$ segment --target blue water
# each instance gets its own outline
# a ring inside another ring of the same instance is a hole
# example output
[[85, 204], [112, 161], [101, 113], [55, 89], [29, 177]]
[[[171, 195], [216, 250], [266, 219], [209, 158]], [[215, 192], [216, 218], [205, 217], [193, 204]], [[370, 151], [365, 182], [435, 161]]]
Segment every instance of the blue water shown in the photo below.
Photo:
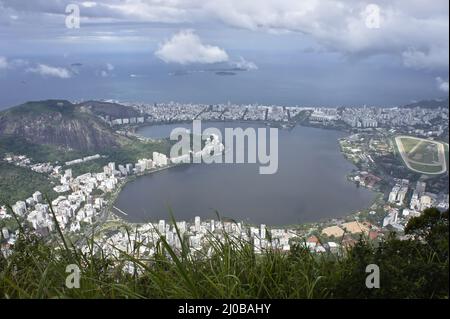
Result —
[[[16, 105], [31, 100], [38, 100], [54, 98], [76, 100], [85, 99], [113, 99], [124, 101], [153, 103], [170, 101], [204, 103], [256, 103], [292, 106], [299, 105], [305, 106], [380, 105], [409, 102], [413, 98], [419, 99], [426, 91], [430, 91], [428, 97], [435, 91], [433, 79], [431, 86], [424, 78], [406, 70], [391, 70], [387, 72], [369, 63], [348, 64], [318, 55], [311, 64], [311, 56], [307, 60], [296, 58], [295, 54], [287, 55], [277, 54], [268, 56], [246, 53], [247, 57], [258, 65], [258, 70], [243, 72], [238, 72], [234, 75], [218, 75], [212, 70], [220, 68], [229, 68], [229, 64], [180, 66], [164, 63], [149, 53], [102, 54], [57, 56], [28, 56], [14, 57], [28, 61], [29, 65], [11, 69], [0, 70], [0, 109]], [[30, 67], [34, 67], [39, 63], [71, 69], [75, 72], [71, 78], [63, 79], [52, 77], [45, 77], [25, 71]], [[100, 73], [105, 70], [107, 62], [115, 67], [105, 78]], [[71, 66], [79, 62], [82, 66]], [[170, 75], [174, 73], [185, 75]], [[393, 87], [390, 83], [397, 83]]]
[[[178, 220], [191, 220], [197, 215], [203, 218], [214, 218], [217, 210], [221, 216], [254, 223], [265, 223], [271, 225], [297, 224], [347, 215], [368, 207], [374, 198], [374, 193], [366, 189], [358, 188], [346, 179], [346, 175], [355, 167], [340, 154], [337, 138], [342, 137], [341, 132], [302, 127], [297, 127], [291, 131], [279, 130], [279, 167], [277, 173], [272, 175], [259, 175], [258, 170], [259, 164], [195, 164], [173, 168], [141, 177], [127, 184], [119, 195], [115, 205], [129, 214], [126, 219], [135, 222], [155, 221], [161, 218], [168, 219], [170, 208]], [[175, 125], [167, 125], [142, 128], [139, 133], [148, 137], [160, 137], [169, 134]], [[203, 124], [204, 128], [211, 126], [220, 128], [242, 126], [240, 123]]]

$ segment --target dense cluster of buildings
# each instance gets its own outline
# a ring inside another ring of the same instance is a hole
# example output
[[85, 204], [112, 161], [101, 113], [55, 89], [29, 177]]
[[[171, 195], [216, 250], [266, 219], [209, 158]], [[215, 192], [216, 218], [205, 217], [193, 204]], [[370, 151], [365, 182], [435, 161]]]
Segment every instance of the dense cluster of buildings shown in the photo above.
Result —
[[[170, 158], [160, 152], [153, 152], [152, 159], [142, 158], [135, 163], [119, 164], [112, 162], [104, 166], [102, 172], [94, 173], [88, 173], [77, 176], [73, 176], [71, 167], [62, 171], [60, 166], [54, 167], [46, 173], [50, 173], [52, 177], [59, 179], [60, 183], [54, 187], [54, 192], [61, 194], [49, 204], [38, 191], [25, 200], [16, 202], [12, 207], [13, 213], [24, 221], [30, 229], [40, 235], [45, 236], [55, 230], [55, 217], [62, 231], [75, 233], [83, 230], [83, 225], [91, 225], [106, 214], [107, 203], [104, 199], [104, 194], [111, 193], [117, 190], [119, 183], [125, 180], [126, 176], [141, 174], [156, 169], [166, 167], [172, 163], [177, 164], [185, 161], [185, 155], [190, 159], [191, 154], [186, 154], [180, 157]], [[218, 154], [224, 151], [224, 145], [219, 141], [218, 136], [213, 135], [206, 140], [204, 149], [191, 156], [202, 156], [213, 153]], [[10, 163], [14, 163], [23, 167], [32, 167], [30, 159], [22, 155], [11, 155], [4, 159]], [[1, 236], [7, 245], [13, 245], [16, 239], [16, 233], [10, 233], [9, 228], [3, 227]], [[4, 207], [0, 207], [0, 219], [12, 219], [12, 214]], [[81, 159], [82, 162], [100, 158], [100, 154]], [[199, 229], [196, 234], [200, 236]], [[198, 242], [193, 238], [194, 243]], [[95, 193], [96, 189], [100, 191]]]
[[189, 247], [193, 252], [209, 250], [211, 239], [225, 241], [225, 236], [231, 238], [249, 242], [253, 245], [255, 252], [259, 253], [268, 248], [289, 251], [291, 240], [300, 238], [295, 232], [285, 229], [269, 229], [263, 224], [258, 227], [245, 225], [241, 223], [213, 220], [209, 220], [203, 221], [198, 215], [193, 222], [180, 221], [175, 224], [169, 223], [164, 220], [154, 223], [148, 223], [141, 225], [134, 230], [127, 232], [118, 232], [112, 235], [104, 235], [97, 248], [111, 255], [119, 255], [122, 250], [131, 254], [135, 242], [143, 243], [145, 245], [138, 245], [139, 249], [139, 255], [143, 257], [153, 255], [160, 243], [161, 236], [163, 236], [169, 245], [175, 250], [181, 250], [183, 241], [185, 246]]
[[20, 155], [8, 154], [2, 160], [6, 162], [17, 166], [25, 168], [28, 168], [38, 173], [42, 173], [47, 174], [55, 170], [55, 166], [50, 163], [32, 163], [31, 159], [24, 155]]
[[140, 116], [127, 118], [103, 118], [112, 125], [124, 125], [146, 123], [161, 123], [191, 121], [195, 119], [209, 121], [251, 121], [288, 122], [294, 119], [301, 111], [308, 111], [310, 123], [319, 123], [327, 126], [331, 124], [343, 123], [349, 127], [361, 129], [383, 127], [387, 128], [410, 127], [410, 133], [420, 136], [441, 136], [446, 128], [444, 122], [448, 122], [449, 116], [449, 108], [422, 108], [418, 107], [408, 108], [393, 107], [389, 108], [375, 107], [347, 107], [337, 108], [315, 107], [288, 107], [284, 106], [252, 104], [244, 105], [227, 103], [210, 105], [206, 104], [182, 103], [171, 102], [158, 104], [132, 103], [120, 103], [135, 109]]
[[[141, 159], [135, 164], [116, 165], [113, 161], [103, 168], [103, 172], [95, 173], [87, 173], [74, 177], [70, 168], [62, 172], [59, 168], [52, 171], [52, 176], [59, 178], [60, 184], [54, 187], [55, 192], [61, 194], [49, 204], [43, 197], [41, 193], [37, 191], [30, 197], [23, 201], [18, 201], [12, 206], [12, 210], [18, 217], [23, 219], [32, 230], [44, 236], [55, 230], [55, 217], [62, 231], [77, 232], [81, 230], [83, 223], [87, 225], [94, 223], [97, 219], [103, 215], [106, 202], [101, 195], [115, 191], [119, 183], [125, 177], [132, 174], [139, 174], [152, 169], [169, 165], [169, 160], [166, 155], [154, 151], [152, 159]], [[13, 218], [7, 211], [6, 207], [1, 207], [0, 212], [0, 219]], [[8, 233], [7, 237], [3, 236], [10, 244], [14, 244], [15, 236]], [[93, 194], [95, 190], [101, 191], [98, 196]], [[23, 161], [24, 156], [17, 156], [18, 160]], [[7, 228], [1, 231], [6, 235]]]
[[[161, 235], [174, 251], [179, 251], [184, 247], [188, 247], [192, 253], [202, 252], [199, 256], [209, 255], [212, 251], [211, 241], [225, 242], [225, 237], [249, 243], [256, 254], [261, 253], [268, 249], [273, 249], [286, 252], [290, 251], [294, 245], [298, 245], [314, 253], [331, 253], [338, 254], [343, 253], [345, 248], [354, 245], [357, 241], [358, 236], [364, 235], [374, 240], [383, 235], [378, 227], [366, 222], [350, 221], [340, 222], [336, 225], [325, 227], [316, 235], [310, 230], [306, 232], [287, 228], [269, 228], [264, 224], [253, 226], [238, 222], [214, 220], [202, 220], [198, 215], [192, 222], [180, 221], [174, 224], [161, 220], [156, 223], [147, 223], [128, 231], [117, 232], [112, 235], [103, 235], [96, 249], [101, 250], [105, 253], [119, 257], [122, 252], [126, 252], [130, 254], [136, 254], [142, 258], [152, 256], [161, 246]], [[129, 271], [134, 271], [133, 265], [129, 265]], [[137, 241], [141, 245], [134, 245]]]
[[347, 108], [343, 110], [341, 119], [347, 124], [352, 127], [361, 128], [373, 128], [378, 127], [378, 120], [381, 114], [381, 109], [369, 108], [365, 107], [359, 109]]
[[449, 112], [448, 108], [421, 108], [417, 107], [413, 108], [388, 108], [364, 107], [362, 108], [344, 108], [339, 118], [348, 125], [353, 128], [367, 128], [386, 127], [391, 129], [398, 127], [410, 127], [411, 133], [424, 136], [442, 136], [445, 126], [441, 124], [436, 125], [436, 121], [444, 123], [449, 121]]
[[449, 207], [449, 194], [435, 194], [430, 192], [426, 192], [426, 183], [419, 180], [411, 187], [409, 180], [403, 179], [397, 181], [389, 194], [388, 203], [390, 204], [387, 215], [383, 221], [383, 227], [390, 225], [396, 229], [402, 231], [408, 220], [412, 217], [419, 216], [423, 210], [431, 207], [435, 207], [443, 211], [447, 210]]
[[137, 117], [123, 118], [117, 118], [105, 117], [103, 119], [112, 125], [122, 125], [146, 123], [159, 123], [176, 122], [191, 121], [195, 119], [209, 121], [237, 121], [241, 120], [248, 121], [262, 121], [287, 122], [297, 115], [301, 110], [310, 108], [288, 107], [272, 105], [264, 105], [254, 104], [244, 105], [230, 104], [232, 103], [210, 105], [204, 104], [182, 103], [171, 102], [169, 103], [151, 104], [135, 103], [121, 103], [134, 108], [141, 116]]
[[361, 129], [382, 127], [391, 129], [400, 127], [409, 128], [409, 133], [424, 137], [441, 136], [448, 125], [444, 124], [449, 120], [449, 112], [448, 108], [422, 108], [418, 107], [410, 108], [403, 108], [395, 107], [391, 108], [369, 107], [365, 106], [361, 108], [357, 107], [333, 108], [313, 108], [309, 117], [309, 121], [313, 123], [319, 123], [328, 126], [332, 124], [344, 123], [351, 128]]
[[336, 108], [314, 108], [311, 114], [310, 115], [309, 120], [315, 122], [326, 122], [335, 121], [339, 120], [340, 117]]

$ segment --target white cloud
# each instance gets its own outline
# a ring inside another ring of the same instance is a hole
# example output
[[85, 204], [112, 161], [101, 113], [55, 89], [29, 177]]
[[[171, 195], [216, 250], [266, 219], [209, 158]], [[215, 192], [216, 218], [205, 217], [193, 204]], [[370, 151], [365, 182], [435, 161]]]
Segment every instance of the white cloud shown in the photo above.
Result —
[[34, 68], [30, 68], [26, 70], [29, 72], [36, 73], [41, 75], [43, 76], [58, 77], [56, 78], [66, 79], [71, 77], [71, 73], [68, 69], [59, 67], [55, 67], [43, 64], [39, 64]]
[[437, 77], [436, 80], [438, 87], [439, 90], [445, 92], [445, 93], [449, 93], [449, 82], [448, 80], [444, 80], [440, 77]]
[[[381, 54], [387, 54], [401, 58], [406, 67], [430, 69], [448, 68], [449, 36], [449, 2], [445, 0], [428, 1], [424, 0], [375, 0], [371, 1], [349, 0], [193, 0], [101, 0], [91, 1], [73, 0], [83, 6], [82, 15], [88, 19], [90, 23], [103, 23], [106, 19], [113, 24], [117, 22], [120, 26], [123, 21], [158, 23], [190, 23], [195, 27], [197, 23], [204, 25], [221, 23], [231, 27], [282, 34], [286, 32], [293, 32], [311, 38], [328, 50], [340, 52], [345, 55], [362, 56]], [[0, 22], [3, 10], [10, 16], [25, 11], [32, 25], [36, 25], [36, 16], [40, 15], [49, 18], [59, 14], [64, 16], [64, 2], [59, 0], [0, 0]], [[368, 4], [375, 3], [379, 9], [379, 19], [372, 19], [374, 12]], [[379, 21], [378, 28], [370, 28], [370, 21]], [[53, 15], [41, 15], [49, 12]], [[55, 23], [60, 23], [58, 18]]]
[[208, 64], [221, 62], [225, 62], [229, 60], [228, 54], [222, 49], [216, 46], [203, 44], [200, 38], [191, 30], [182, 30], [176, 34], [169, 40], [161, 44], [155, 54], [160, 59], [167, 63], [189, 64], [196, 63]]
[[83, 7], [90, 8], [97, 6], [97, 3], [92, 1], [84, 1], [86, 2], [82, 2], [81, 4]]
[[113, 74], [111, 73], [114, 71], [115, 67], [114, 65], [110, 63], [106, 63], [105, 68], [101, 70], [100, 70], [98, 74], [102, 77], [108, 77]]
[[[401, 0], [378, 0], [376, 6], [361, 1], [351, 0], [300, 0], [262, 0], [258, 1], [244, 0], [229, 0], [227, 1], [209, 1], [205, 3], [204, 10], [229, 25], [252, 30], [284, 30], [298, 32], [312, 37], [330, 49], [335, 49], [349, 53], [392, 51], [403, 52], [409, 46], [430, 48], [431, 44], [436, 44], [448, 38], [448, 12], [448, 1], [436, 1], [432, 3], [416, 0], [406, 2]], [[378, 21], [377, 28], [371, 28], [371, 21]], [[379, 11], [373, 11], [374, 6]]]
[[233, 67], [249, 71], [258, 69], [258, 66], [253, 62], [245, 60], [243, 57], [239, 57], [241, 58], [237, 61], [234, 61], [230, 63]]
[[3, 69], [12, 69], [19, 68], [27, 66], [29, 62], [26, 60], [20, 59], [16, 59], [8, 60], [6, 57], [0, 56], [0, 70]]
[[6, 58], [1, 56], [0, 57], [0, 70], [3, 69], [5, 69], [9, 67], [9, 64]]
[[130, 74], [129, 77], [132, 78], [141, 78], [145, 77], [145, 75], [137, 74]]

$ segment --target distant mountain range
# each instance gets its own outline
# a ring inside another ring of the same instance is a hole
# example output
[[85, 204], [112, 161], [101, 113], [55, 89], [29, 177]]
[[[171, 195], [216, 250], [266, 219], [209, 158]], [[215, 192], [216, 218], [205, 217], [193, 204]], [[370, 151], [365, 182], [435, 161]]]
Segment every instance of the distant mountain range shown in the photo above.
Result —
[[0, 135], [21, 137], [32, 143], [53, 145], [70, 149], [85, 151], [95, 151], [120, 146], [130, 141], [125, 137], [117, 134], [97, 116], [104, 116], [109, 115], [113, 117], [123, 117], [135, 116], [138, 112], [128, 107], [122, 105], [111, 103], [93, 101], [76, 104], [63, 100], [46, 100], [48, 101], [30, 102], [0, 112]]
[[448, 97], [446, 98], [430, 100], [424, 100], [408, 104], [402, 107], [407, 108], [421, 107], [424, 108], [440, 108], [438, 107], [444, 108], [448, 108], [449, 106], [449, 99]]

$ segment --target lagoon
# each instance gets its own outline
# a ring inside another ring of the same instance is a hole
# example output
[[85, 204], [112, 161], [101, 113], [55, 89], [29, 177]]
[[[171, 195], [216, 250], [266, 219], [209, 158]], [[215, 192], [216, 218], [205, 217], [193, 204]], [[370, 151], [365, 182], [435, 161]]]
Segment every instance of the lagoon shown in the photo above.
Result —
[[[125, 185], [114, 205], [127, 213], [126, 219], [131, 222], [145, 222], [168, 218], [171, 210], [177, 220], [192, 220], [196, 215], [204, 219], [216, 218], [216, 211], [223, 217], [255, 224], [263, 223], [274, 226], [298, 224], [345, 216], [368, 207], [375, 197], [375, 192], [359, 187], [347, 180], [346, 175], [355, 169], [354, 165], [346, 160], [340, 152], [338, 139], [346, 135], [342, 132], [308, 127], [297, 126], [290, 130], [279, 129], [279, 160], [277, 173], [270, 175], [259, 175], [259, 164], [192, 164], [175, 167], [139, 177]], [[143, 127], [137, 132], [144, 136], [154, 138], [168, 137], [173, 128], [180, 127], [190, 128], [191, 124], [171, 124]], [[255, 127], [262, 127], [264, 124], [228, 122], [202, 123], [203, 128], [216, 127], [223, 131], [225, 127]]]

